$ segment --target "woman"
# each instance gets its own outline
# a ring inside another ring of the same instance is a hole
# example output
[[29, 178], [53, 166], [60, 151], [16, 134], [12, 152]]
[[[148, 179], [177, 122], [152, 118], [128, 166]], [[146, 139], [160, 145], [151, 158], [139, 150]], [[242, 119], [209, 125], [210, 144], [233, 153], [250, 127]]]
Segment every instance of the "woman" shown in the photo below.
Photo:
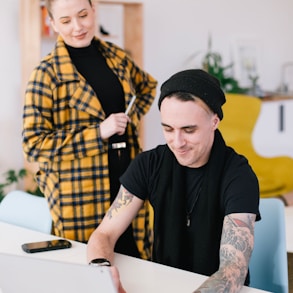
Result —
[[[157, 83], [155, 79], [137, 66], [125, 51], [113, 44], [107, 43], [96, 37], [95, 7], [90, 0], [47, 0], [46, 4], [53, 29], [59, 34], [55, 47], [49, 55], [44, 58], [32, 73], [26, 91], [23, 119], [23, 146], [26, 159], [39, 162], [39, 169], [36, 175], [38, 185], [48, 200], [54, 224], [54, 233], [59, 236], [79, 241], [86, 242], [93, 231], [100, 222], [119, 190], [119, 178], [130, 162], [141, 150], [138, 137], [138, 126], [140, 118], [148, 111], [154, 99]], [[117, 252], [144, 258], [150, 258], [150, 234], [148, 212], [148, 206], [145, 206], [116, 246]], [[137, 97], [127, 116], [125, 110], [133, 96]]]

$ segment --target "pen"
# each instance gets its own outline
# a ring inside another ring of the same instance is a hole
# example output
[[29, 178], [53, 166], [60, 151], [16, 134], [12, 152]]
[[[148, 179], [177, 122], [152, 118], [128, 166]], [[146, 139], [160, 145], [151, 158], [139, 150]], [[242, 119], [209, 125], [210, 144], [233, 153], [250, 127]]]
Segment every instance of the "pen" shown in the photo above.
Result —
[[125, 112], [125, 113], [127, 116], [136, 98], [136, 96], [134, 95], [131, 100]]

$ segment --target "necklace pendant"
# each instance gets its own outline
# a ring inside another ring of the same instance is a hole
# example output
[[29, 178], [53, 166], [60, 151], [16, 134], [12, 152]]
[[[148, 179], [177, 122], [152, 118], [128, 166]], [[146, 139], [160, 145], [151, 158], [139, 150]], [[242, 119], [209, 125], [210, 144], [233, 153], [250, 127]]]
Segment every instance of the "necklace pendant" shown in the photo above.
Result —
[[187, 214], [186, 225], [188, 227], [190, 227], [190, 222], [191, 224], [190, 218], [189, 214], [188, 216]]

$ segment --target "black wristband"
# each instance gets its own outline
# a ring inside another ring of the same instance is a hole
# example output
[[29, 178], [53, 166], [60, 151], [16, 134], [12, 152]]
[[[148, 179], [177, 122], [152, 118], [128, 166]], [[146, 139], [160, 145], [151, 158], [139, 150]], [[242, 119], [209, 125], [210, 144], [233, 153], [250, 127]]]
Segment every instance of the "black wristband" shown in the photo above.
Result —
[[111, 265], [110, 261], [104, 258], [98, 258], [91, 260], [89, 263], [89, 265], [96, 266], [111, 266]]

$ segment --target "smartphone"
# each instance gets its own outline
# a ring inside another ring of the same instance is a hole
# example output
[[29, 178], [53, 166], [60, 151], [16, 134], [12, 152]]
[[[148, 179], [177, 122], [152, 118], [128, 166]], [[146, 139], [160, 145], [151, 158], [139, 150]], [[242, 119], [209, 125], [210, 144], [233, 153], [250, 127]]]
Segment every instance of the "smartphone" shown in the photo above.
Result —
[[25, 252], [30, 253], [42, 252], [47, 251], [62, 249], [70, 248], [72, 245], [70, 241], [63, 239], [58, 239], [56, 240], [52, 240], [39, 242], [35, 242], [22, 244], [22, 248]]

